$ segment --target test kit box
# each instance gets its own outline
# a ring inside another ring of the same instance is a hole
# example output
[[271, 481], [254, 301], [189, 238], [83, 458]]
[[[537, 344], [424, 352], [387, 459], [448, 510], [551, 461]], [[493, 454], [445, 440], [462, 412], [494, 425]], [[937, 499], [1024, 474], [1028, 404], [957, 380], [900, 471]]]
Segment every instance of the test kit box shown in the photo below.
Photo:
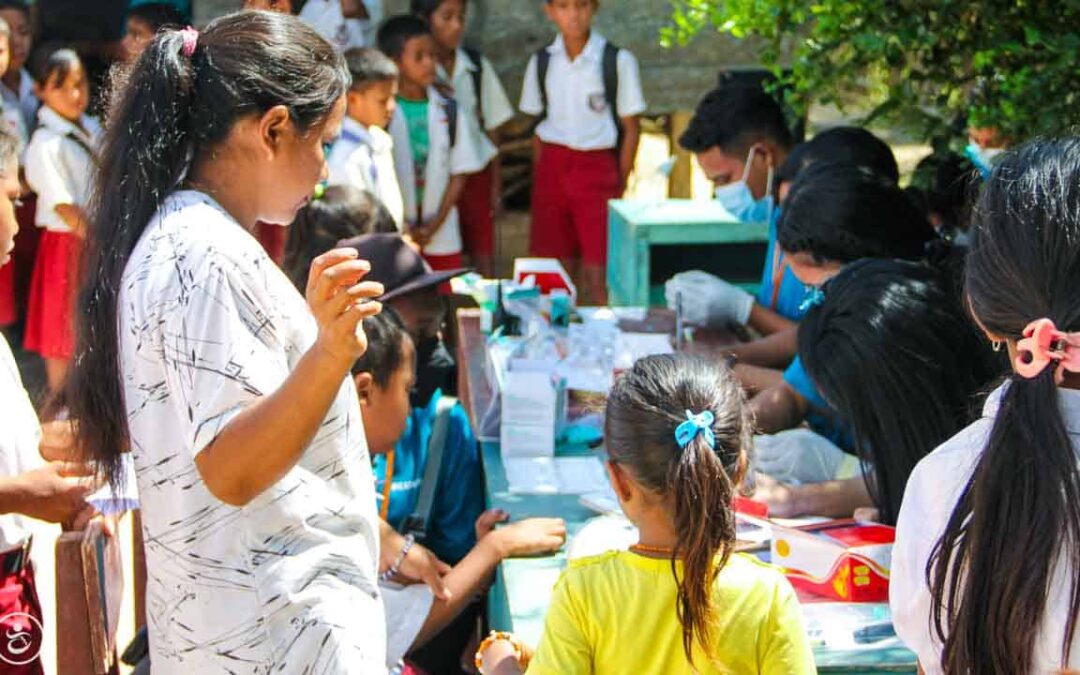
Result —
[[795, 589], [845, 602], [887, 602], [892, 547], [895, 539], [895, 528], [872, 524], [859, 524], [852, 521], [833, 521], [815, 525], [800, 527], [785, 527], [772, 523], [771, 562], [783, 569]]

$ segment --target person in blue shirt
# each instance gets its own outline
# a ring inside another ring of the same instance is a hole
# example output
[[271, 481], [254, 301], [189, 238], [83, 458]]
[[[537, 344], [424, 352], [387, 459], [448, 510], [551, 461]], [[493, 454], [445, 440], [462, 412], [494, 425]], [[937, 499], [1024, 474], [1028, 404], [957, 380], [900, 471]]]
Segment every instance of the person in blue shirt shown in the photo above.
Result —
[[[797, 278], [808, 287], [819, 289], [848, 263], [864, 258], [893, 258], [919, 261], [924, 258], [928, 244], [937, 238], [925, 215], [895, 183], [864, 167], [837, 163], [816, 163], [804, 168], [791, 187], [778, 228], [778, 244]], [[775, 371], [770, 385], [755, 395], [751, 403], [760, 433], [773, 433], [794, 427], [805, 421], [817, 432], [845, 449], [851, 449], [850, 437], [845, 424], [828, 405], [807, 373], [800, 358], [796, 358], [781, 374]], [[808, 296], [807, 309], [821, 302], [824, 296], [819, 290]]]
[[679, 140], [681, 146], [694, 154], [705, 175], [714, 185], [716, 198], [734, 218], [745, 223], [770, 223], [770, 231], [766, 263], [763, 270], [761, 291], [756, 299], [748, 293], [712, 275], [699, 271], [683, 272], [668, 282], [665, 289], [669, 305], [674, 305], [676, 294], [681, 294], [684, 314], [688, 322], [700, 325], [718, 325], [732, 322], [749, 326], [764, 336], [791, 329], [801, 315], [798, 309], [806, 289], [790, 273], [775, 246], [775, 220], [778, 215], [776, 176], [792, 148], [793, 140], [783, 110], [775, 99], [758, 87], [727, 84], [710, 91], [699, 104], [686, 130]]
[[[840, 163], [865, 167], [895, 184], [899, 178], [898, 164], [889, 146], [870, 132], [858, 127], [840, 126], [821, 131], [811, 140], [795, 147], [785, 155], [774, 177], [776, 206], [767, 210], [771, 213], [768, 246], [760, 289], [756, 299], [737, 287], [702, 272], [688, 272], [674, 277], [666, 288], [669, 305], [673, 305], [675, 291], [682, 291], [686, 311], [686, 299], [690, 298], [690, 307], [704, 307], [704, 317], [687, 316], [688, 321], [705, 325], [745, 323], [765, 337], [731, 348], [731, 356], [744, 366], [737, 372], [744, 384], [754, 392], [769, 385], [768, 373], [759, 372], [754, 366], [774, 369], [787, 367], [795, 353], [795, 327], [807, 310], [808, 287], [797, 278], [776, 243], [777, 227], [788, 191], [800, 172], [814, 163]], [[758, 114], [771, 108], [770, 118], [777, 124], [782, 119], [782, 111], [772, 98], [757, 95]], [[757, 317], [767, 316], [766, 307], [790, 321], [775, 331], [769, 323], [763, 326]], [[712, 114], [715, 121], [733, 113], [739, 106], [735, 105]], [[750, 314], [747, 321], [740, 321], [741, 313], [731, 315], [732, 306]], [[711, 162], [709, 153], [698, 154], [702, 166]], [[740, 95], [723, 99], [726, 103], [738, 103]], [[704, 101], [699, 109], [704, 121], [705, 105]], [[747, 186], [754, 182], [747, 177]], [[735, 212], [729, 203], [724, 205]]]

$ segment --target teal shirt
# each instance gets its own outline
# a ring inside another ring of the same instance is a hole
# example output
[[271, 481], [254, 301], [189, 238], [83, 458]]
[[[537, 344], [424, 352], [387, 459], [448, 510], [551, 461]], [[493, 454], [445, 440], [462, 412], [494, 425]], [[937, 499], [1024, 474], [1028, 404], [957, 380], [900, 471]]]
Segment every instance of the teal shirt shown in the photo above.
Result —
[[426, 171], [430, 148], [429, 115], [429, 100], [416, 101], [403, 98], [398, 95], [397, 102], [407, 122], [411, 152], [413, 159], [415, 175], [414, 179], [418, 204], [423, 204], [426, 184]]

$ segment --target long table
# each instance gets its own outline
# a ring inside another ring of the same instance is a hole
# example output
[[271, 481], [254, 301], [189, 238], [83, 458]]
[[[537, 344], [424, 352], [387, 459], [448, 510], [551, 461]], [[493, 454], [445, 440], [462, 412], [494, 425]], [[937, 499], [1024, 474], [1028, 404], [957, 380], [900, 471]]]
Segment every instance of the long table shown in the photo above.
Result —
[[[506, 560], [500, 566], [488, 600], [489, 620], [493, 629], [512, 631], [533, 648], [539, 643], [553, 588], [567, 562], [565, 551], [551, 556]], [[576, 495], [522, 495], [509, 492], [498, 441], [493, 439], [481, 439], [487, 507], [504, 509], [516, 520], [532, 517], [561, 517], [567, 522], [568, 538], [576, 535], [596, 514], [581, 505]], [[477, 419], [489, 406], [492, 396], [485, 373], [486, 343], [480, 327], [478, 310], [460, 310], [457, 317], [458, 338], [459, 394], [477, 428]], [[815, 644], [814, 652], [819, 673], [915, 673], [915, 655], [893, 638], [849, 649], [837, 649]], [[872, 611], [886, 624], [890, 621], [887, 604], [873, 606]]]

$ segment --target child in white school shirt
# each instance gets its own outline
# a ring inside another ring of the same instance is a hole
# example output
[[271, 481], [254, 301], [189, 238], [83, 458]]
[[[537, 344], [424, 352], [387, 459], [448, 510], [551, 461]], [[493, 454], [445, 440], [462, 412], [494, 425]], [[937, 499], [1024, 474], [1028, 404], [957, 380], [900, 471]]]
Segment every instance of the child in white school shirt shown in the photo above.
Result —
[[31, 130], [35, 127], [40, 102], [35, 92], [34, 79], [26, 68], [33, 44], [33, 38], [28, 5], [24, 0], [0, 0], [0, 16], [8, 25], [10, 29], [9, 47], [10, 51], [8, 67], [0, 75], [0, 94], [5, 108], [9, 113], [13, 111], [21, 114], [23, 139], [25, 143]]
[[[499, 129], [514, 116], [514, 110], [491, 62], [478, 51], [463, 46], [467, 0], [411, 0], [411, 12], [429, 21], [436, 47], [438, 80], [450, 86], [467, 123], [477, 125], [477, 139], [485, 136], [497, 145]], [[501, 208], [502, 184], [499, 158], [497, 154], [483, 170], [469, 176], [458, 206], [464, 247], [472, 265], [484, 276], [492, 276], [495, 250], [495, 215]]]
[[88, 82], [78, 54], [67, 48], [37, 52], [32, 59], [31, 68], [35, 78], [37, 94], [44, 104], [38, 114], [38, 127], [26, 149], [26, 181], [38, 196], [35, 224], [43, 229], [32, 278], [24, 346], [45, 358], [50, 392], [57, 393], [62, 386], [74, 348], [74, 307], [82, 245], [86, 232], [85, 208], [88, 202], [96, 145], [101, 126], [93, 119], [84, 114], [90, 98]]
[[989, 396], [981, 418], [918, 462], [905, 488], [892, 557], [890, 603], [897, 635], [915, 652], [926, 675], [949, 673], [1060, 673], [1080, 670], [1078, 583], [1080, 576], [1080, 358], [1080, 192], [1080, 138], [1060, 140], [1040, 140], [1002, 156], [981, 191], [974, 219], [974, 239], [965, 263], [965, 301], [980, 328], [1011, 362], [1007, 381]]
[[429, 26], [423, 19], [408, 14], [389, 19], [379, 31], [380, 50], [394, 60], [400, 73], [397, 109], [390, 125], [390, 133], [393, 138], [395, 164], [405, 206], [406, 232], [420, 245], [425, 258], [435, 270], [462, 268], [462, 241], [457, 206], [468, 175], [482, 170], [496, 154], [496, 149], [486, 137], [479, 135], [477, 125], [467, 123], [464, 114], [455, 100], [435, 87], [436, 73], [435, 47]]
[[605, 38], [591, 29], [592, 18], [599, 7], [599, 0], [546, 0], [545, 13], [561, 32], [552, 44], [531, 57], [525, 75], [520, 104], [521, 111], [541, 118], [534, 139], [535, 167], [532, 200], [531, 252], [536, 256], [561, 258], [568, 269], [579, 269], [587, 303], [606, 304], [605, 271], [607, 260], [607, 201], [620, 196], [633, 169], [640, 133], [638, 116], [646, 110], [636, 58], [626, 49], [614, 50]]
[[404, 226], [404, 207], [393, 155], [393, 140], [385, 129], [390, 122], [395, 109], [398, 84], [398, 70], [393, 61], [377, 50], [368, 47], [346, 51], [345, 58], [353, 81], [347, 96], [347, 109], [341, 132], [328, 157], [329, 174], [328, 185], [346, 185], [365, 190], [377, 196], [390, 213], [399, 230]]

